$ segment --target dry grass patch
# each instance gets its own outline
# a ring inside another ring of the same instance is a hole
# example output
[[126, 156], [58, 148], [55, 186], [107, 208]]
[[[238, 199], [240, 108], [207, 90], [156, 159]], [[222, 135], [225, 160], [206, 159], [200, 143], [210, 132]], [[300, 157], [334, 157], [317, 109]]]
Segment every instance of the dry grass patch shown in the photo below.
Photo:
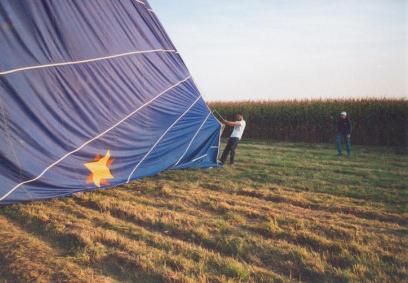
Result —
[[171, 171], [110, 190], [82, 194], [72, 198], [0, 207], [0, 281], [13, 281], [138, 282], [402, 282], [408, 277], [408, 217], [407, 169], [403, 166], [408, 162], [407, 157], [382, 148], [356, 148], [353, 158], [338, 159], [329, 145], [269, 144], [262, 142], [248, 142], [240, 145], [237, 165], [223, 169]]

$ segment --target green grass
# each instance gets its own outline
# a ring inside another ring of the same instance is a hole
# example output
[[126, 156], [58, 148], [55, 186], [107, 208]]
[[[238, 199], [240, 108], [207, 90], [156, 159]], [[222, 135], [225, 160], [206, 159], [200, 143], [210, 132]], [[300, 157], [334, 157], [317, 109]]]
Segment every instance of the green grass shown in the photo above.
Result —
[[0, 207], [0, 282], [52, 281], [95, 282], [314, 282], [402, 282], [408, 280], [408, 155], [397, 155], [392, 149], [379, 147], [354, 147], [353, 157], [337, 157], [332, 145], [279, 143], [247, 141], [239, 145], [236, 165], [219, 169], [171, 171], [110, 190], [87, 193], [70, 198]]

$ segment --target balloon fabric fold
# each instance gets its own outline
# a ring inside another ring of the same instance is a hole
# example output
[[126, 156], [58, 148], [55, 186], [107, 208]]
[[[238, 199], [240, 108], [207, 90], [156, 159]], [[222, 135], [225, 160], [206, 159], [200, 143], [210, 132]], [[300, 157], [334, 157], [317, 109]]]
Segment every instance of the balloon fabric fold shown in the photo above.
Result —
[[149, 4], [146, 0], [76, 0], [64, 1], [42, 0], [2, 0], [0, 4], [0, 204], [6, 204], [67, 196], [77, 192], [106, 188], [126, 183], [170, 169], [201, 168], [218, 167], [217, 159], [220, 142], [221, 125], [208, 108], [182, 59]]

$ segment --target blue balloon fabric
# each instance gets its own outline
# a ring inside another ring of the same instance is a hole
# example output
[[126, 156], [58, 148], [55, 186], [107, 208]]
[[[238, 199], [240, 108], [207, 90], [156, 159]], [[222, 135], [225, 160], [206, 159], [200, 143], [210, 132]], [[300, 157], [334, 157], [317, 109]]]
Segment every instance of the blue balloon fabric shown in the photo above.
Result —
[[147, 1], [137, 0], [69, 0], [65, 1], [43, 0], [1, 0], [0, 5], [0, 204], [6, 204], [65, 196], [78, 192], [110, 187], [122, 184], [169, 169], [199, 168], [218, 167], [217, 158], [220, 142], [221, 125], [208, 108], [183, 61]]

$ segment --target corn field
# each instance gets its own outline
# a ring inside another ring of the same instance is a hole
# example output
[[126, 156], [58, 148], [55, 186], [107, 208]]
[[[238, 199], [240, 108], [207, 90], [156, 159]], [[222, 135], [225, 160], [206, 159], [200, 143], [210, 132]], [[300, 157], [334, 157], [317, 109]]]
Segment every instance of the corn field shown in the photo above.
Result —
[[[332, 100], [272, 101], [212, 102], [209, 106], [218, 111], [225, 119], [233, 119], [235, 113], [243, 111], [247, 126], [244, 137], [249, 138], [283, 141], [317, 143], [330, 143], [334, 141], [336, 130], [336, 122], [341, 111], [346, 111], [351, 119], [353, 127], [352, 140], [354, 144], [367, 145], [382, 145], [406, 147], [408, 139], [408, 101], [403, 99], [348, 99], [346, 100]], [[228, 136], [231, 129], [224, 130], [224, 136]]]

